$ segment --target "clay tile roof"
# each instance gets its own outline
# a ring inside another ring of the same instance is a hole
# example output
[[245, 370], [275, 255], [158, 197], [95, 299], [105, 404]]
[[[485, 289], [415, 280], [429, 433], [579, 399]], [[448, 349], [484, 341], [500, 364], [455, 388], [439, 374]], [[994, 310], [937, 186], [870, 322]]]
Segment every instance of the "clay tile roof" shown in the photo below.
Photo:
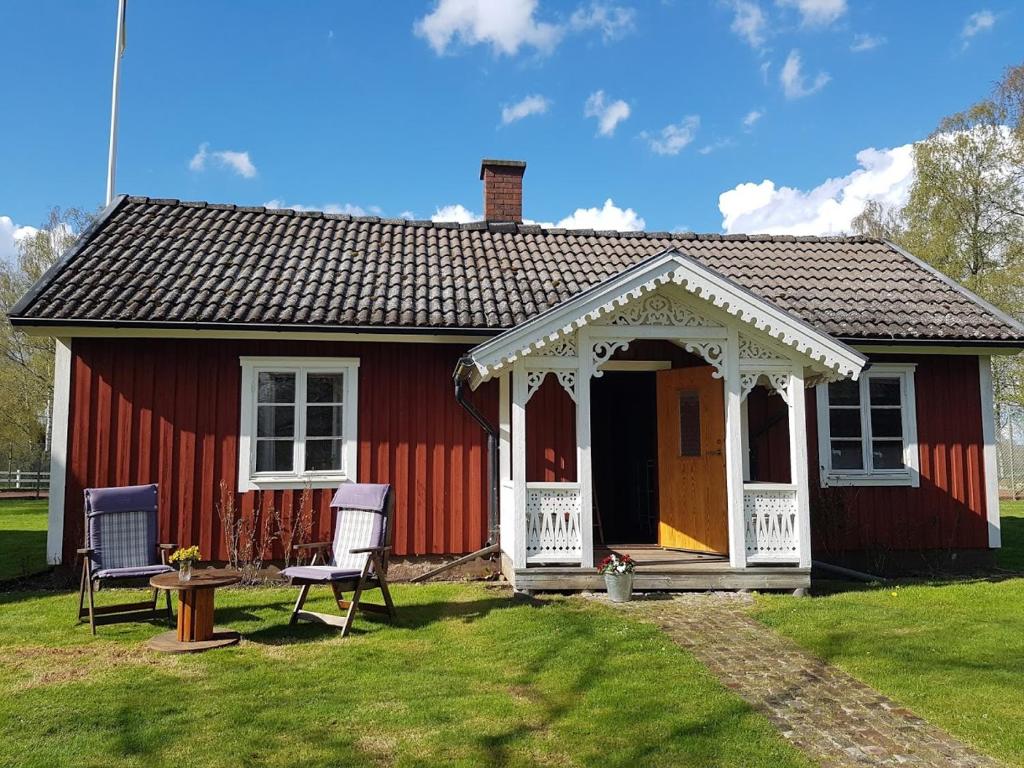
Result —
[[843, 339], [1024, 342], [1024, 328], [917, 260], [884, 241], [860, 237], [725, 236], [688, 233], [624, 233], [545, 229], [536, 225], [449, 224], [134, 197], [119, 198], [69, 252], [12, 310], [12, 322], [22, 325], [92, 325], [287, 326], [498, 331], [516, 325], [641, 260], [674, 247], [825, 332]]

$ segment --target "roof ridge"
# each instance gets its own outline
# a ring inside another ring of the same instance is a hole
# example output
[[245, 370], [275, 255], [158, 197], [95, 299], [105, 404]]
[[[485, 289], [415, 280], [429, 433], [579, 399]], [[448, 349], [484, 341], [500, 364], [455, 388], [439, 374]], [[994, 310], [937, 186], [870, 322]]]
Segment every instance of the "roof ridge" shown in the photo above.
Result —
[[250, 206], [202, 201], [189, 201], [173, 198], [155, 198], [132, 195], [126, 198], [130, 203], [164, 205], [217, 210], [260, 213], [292, 217], [320, 218], [357, 223], [382, 224], [394, 226], [424, 227], [464, 231], [487, 231], [502, 234], [517, 234], [586, 237], [618, 237], [631, 238], [644, 237], [673, 240], [775, 242], [848, 244], [853, 243], [892, 245], [883, 239], [861, 235], [776, 235], [756, 233], [710, 233], [633, 230], [628, 231], [582, 228], [572, 229], [520, 223], [478, 221], [465, 223], [359, 215], [282, 207]]

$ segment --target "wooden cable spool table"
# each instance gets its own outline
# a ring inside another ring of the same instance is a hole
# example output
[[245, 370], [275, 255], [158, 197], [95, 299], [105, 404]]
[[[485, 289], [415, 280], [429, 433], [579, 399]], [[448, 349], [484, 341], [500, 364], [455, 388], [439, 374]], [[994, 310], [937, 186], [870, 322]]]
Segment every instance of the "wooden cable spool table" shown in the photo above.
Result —
[[238, 632], [214, 626], [214, 594], [216, 588], [240, 583], [241, 577], [232, 571], [212, 570], [195, 570], [190, 580], [181, 582], [177, 572], [159, 574], [150, 578], [150, 586], [156, 589], [178, 592], [179, 602], [176, 630], [165, 632], [149, 640], [147, 646], [154, 650], [173, 653], [197, 652], [237, 644], [241, 638]]

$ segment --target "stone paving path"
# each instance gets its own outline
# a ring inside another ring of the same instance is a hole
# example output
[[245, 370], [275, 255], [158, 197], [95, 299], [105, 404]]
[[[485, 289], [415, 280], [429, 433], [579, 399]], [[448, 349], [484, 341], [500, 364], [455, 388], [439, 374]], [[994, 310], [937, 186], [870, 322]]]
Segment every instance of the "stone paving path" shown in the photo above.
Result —
[[766, 715], [787, 740], [826, 766], [906, 766], [936, 768], [984, 768], [1000, 766], [997, 761], [971, 748], [860, 681], [804, 651], [748, 614], [751, 596], [721, 593], [676, 595], [672, 597], [636, 600], [619, 606], [659, 625], [674, 641], [690, 650], [729, 688]]

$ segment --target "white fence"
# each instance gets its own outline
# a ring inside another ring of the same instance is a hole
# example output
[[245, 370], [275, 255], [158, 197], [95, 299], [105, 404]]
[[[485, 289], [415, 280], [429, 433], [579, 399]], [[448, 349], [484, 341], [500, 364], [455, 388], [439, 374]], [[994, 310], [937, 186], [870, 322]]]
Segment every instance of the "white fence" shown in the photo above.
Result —
[[0, 471], [0, 489], [28, 490], [47, 489], [49, 486], [50, 472], [40, 472], [17, 469], [18, 470]]
[[1000, 496], [1004, 498], [1024, 499], [1024, 407], [1016, 404], [998, 404], [996, 408], [997, 420], [997, 446], [999, 485]]

